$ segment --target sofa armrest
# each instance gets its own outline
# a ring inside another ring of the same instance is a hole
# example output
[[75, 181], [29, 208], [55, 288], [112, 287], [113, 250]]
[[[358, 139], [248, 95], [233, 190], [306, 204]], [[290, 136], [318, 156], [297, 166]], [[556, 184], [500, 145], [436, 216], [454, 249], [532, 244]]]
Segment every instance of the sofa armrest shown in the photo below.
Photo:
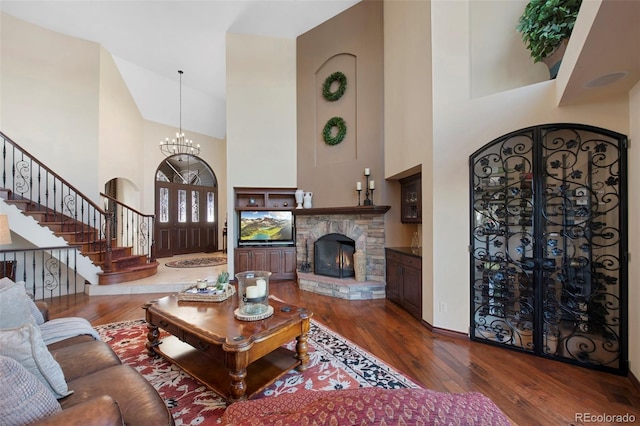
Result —
[[108, 395], [102, 395], [70, 407], [39, 421], [32, 424], [41, 426], [44, 425], [86, 426], [123, 426], [124, 423], [118, 402]]
[[47, 303], [43, 301], [36, 301], [35, 303], [37, 307], [40, 311], [43, 317], [45, 322], [50, 320], [49, 319], [49, 308]]

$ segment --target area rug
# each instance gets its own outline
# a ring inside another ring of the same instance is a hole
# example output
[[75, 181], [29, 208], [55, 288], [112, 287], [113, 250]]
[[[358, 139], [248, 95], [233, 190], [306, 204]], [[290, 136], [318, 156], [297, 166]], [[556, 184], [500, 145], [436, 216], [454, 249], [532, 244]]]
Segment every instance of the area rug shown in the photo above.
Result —
[[[305, 372], [290, 371], [254, 398], [265, 398], [283, 394], [290, 394], [303, 390], [323, 390], [348, 389], [362, 387], [378, 387], [390, 389], [405, 388], [419, 388], [420, 386], [360, 347], [319, 323], [311, 319], [308, 340], [309, 365]], [[148, 356], [145, 347], [147, 330], [145, 320], [113, 323], [95, 327], [102, 339], [112, 347], [124, 364], [130, 365], [142, 374], [158, 391], [171, 411], [177, 426], [192, 425], [215, 424], [226, 408], [224, 400], [177, 367], [159, 357], [153, 358]], [[291, 350], [295, 350], [295, 340], [284, 346]]]
[[226, 264], [227, 260], [226, 256], [217, 256], [213, 257], [207, 257], [178, 260], [166, 262], [164, 266], [175, 268], [185, 268], [206, 267], [217, 266]]

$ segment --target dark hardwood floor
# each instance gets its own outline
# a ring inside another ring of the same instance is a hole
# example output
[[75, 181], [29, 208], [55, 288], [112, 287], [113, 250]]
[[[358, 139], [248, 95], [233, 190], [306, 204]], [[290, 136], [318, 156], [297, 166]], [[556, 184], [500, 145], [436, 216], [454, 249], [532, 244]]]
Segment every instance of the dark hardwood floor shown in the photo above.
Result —
[[[613, 421], [597, 422], [579, 421], [587, 416], [616, 415], [634, 415], [636, 424], [640, 423], [640, 393], [628, 378], [591, 370], [470, 341], [466, 338], [434, 333], [395, 304], [386, 300], [350, 301], [333, 298], [299, 290], [293, 281], [270, 283], [270, 293], [292, 304], [308, 307], [314, 314], [313, 319], [329, 327], [411, 378], [424, 387], [439, 391], [456, 392], [478, 391], [491, 398], [516, 425], [620, 424]], [[144, 318], [143, 303], [167, 294], [154, 294], [103, 296], [79, 295], [48, 300], [51, 317], [76, 316], [84, 317], [94, 325], [118, 321]]]

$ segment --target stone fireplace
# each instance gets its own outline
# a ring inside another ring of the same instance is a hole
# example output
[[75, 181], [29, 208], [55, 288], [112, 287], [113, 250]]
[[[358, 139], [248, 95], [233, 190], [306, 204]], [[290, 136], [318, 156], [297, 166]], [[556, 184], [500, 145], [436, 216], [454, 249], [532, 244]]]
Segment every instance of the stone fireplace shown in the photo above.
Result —
[[[390, 206], [359, 206], [357, 207], [346, 207], [299, 209], [294, 210], [296, 222], [297, 281], [301, 289], [340, 298], [356, 300], [385, 298], [385, 247], [384, 215]], [[363, 251], [366, 255], [366, 281], [356, 281], [353, 276], [327, 276], [316, 270], [315, 258], [316, 242], [332, 234], [344, 236], [353, 242], [355, 251]]]
[[331, 233], [323, 236], [316, 240], [314, 244], [314, 270], [316, 275], [330, 276], [340, 278], [350, 277], [355, 276], [353, 255], [355, 251], [355, 241], [345, 235], [336, 233]]

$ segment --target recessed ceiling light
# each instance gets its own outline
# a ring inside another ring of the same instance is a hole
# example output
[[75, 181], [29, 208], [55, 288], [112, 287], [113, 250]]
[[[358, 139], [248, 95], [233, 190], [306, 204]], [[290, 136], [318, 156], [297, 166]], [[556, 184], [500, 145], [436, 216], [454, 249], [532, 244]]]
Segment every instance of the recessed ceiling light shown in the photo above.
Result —
[[592, 88], [605, 86], [613, 83], [627, 76], [629, 74], [624, 71], [620, 72], [615, 72], [607, 74], [601, 76], [591, 80], [584, 84], [584, 87], [588, 88]]

